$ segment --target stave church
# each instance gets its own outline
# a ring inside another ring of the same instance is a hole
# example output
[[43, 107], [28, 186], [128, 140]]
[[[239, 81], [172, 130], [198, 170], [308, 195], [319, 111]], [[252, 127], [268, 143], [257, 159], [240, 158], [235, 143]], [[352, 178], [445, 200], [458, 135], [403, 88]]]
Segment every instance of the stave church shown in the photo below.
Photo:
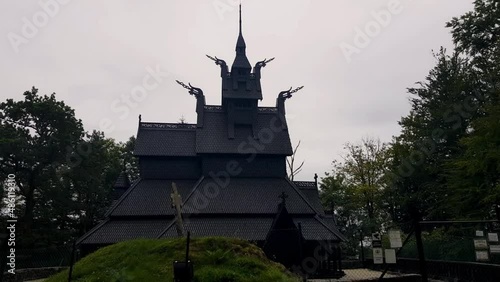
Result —
[[[170, 238], [182, 235], [179, 230], [189, 231], [192, 237], [211, 236], [235, 237], [253, 242], [264, 250], [267, 256], [291, 268], [308, 268], [317, 273], [342, 273], [339, 243], [346, 239], [338, 230], [332, 217], [326, 215], [320, 201], [317, 181], [291, 181], [287, 176], [286, 158], [293, 154], [286, 117], [285, 103], [299, 88], [283, 91], [277, 95], [275, 107], [260, 107], [259, 102], [265, 95], [261, 86], [261, 71], [271, 60], [259, 61], [252, 67], [246, 55], [246, 44], [242, 33], [240, 5], [239, 33], [236, 44], [234, 61], [229, 67], [223, 59], [208, 56], [220, 68], [221, 86], [221, 105], [207, 105], [202, 89], [178, 81], [195, 99], [196, 123], [168, 123], [139, 121], [134, 154], [139, 160], [140, 177], [131, 183], [125, 172], [121, 173], [114, 186], [115, 200], [107, 212], [105, 219], [79, 239], [77, 243], [84, 254], [100, 247], [126, 240], [141, 238]], [[179, 215], [182, 220], [182, 227], [178, 227]]]

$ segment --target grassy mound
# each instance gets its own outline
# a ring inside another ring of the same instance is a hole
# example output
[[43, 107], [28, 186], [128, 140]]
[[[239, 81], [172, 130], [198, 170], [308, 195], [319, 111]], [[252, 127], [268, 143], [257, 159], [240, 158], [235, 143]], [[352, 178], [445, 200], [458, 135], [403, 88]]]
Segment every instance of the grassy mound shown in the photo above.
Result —
[[[73, 271], [73, 281], [158, 281], [173, 281], [173, 260], [183, 260], [185, 256], [185, 238], [154, 240], [144, 239], [122, 242], [100, 249], [84, 258], [75, 264]], [[288, 272], [283, 266], [267, 259], [265, 255], [261, 249], [244, 240], [212, 237], [192, 239], [190, 246], [190, 258], [193, 262], [195, 273], [195, 281], [204, 282], [233, 282], [270, 281], [277, 282], [300, 281], [297, 277]], [[67, 270], [49, 278], [46, 282], [60, 282], [67, 281], [68, 272]]]

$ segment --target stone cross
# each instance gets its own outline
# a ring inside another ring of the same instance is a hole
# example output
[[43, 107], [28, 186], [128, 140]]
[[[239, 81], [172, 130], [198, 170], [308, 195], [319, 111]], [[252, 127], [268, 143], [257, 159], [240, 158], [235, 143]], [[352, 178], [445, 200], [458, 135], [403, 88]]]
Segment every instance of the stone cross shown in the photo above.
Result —
[[184, 230], [181, 211], [182, 204], [182, 200], [181, 196], [178, 192], [177, 186], [173, 181], [172, 183], [172, 194], [171, 192], [172, 207], [176, 209], [176, 225], [177, 233], [179, 237], [183, 237], [184, 235]]

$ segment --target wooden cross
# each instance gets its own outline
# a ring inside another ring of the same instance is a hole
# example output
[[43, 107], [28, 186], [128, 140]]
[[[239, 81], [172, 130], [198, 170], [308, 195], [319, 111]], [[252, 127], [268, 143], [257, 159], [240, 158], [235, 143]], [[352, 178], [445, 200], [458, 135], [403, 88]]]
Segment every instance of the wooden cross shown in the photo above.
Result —
[[286, 203], [286, 198], [288, 198], [288, 196], [284, 191], [280, 194], [279, 198], [283, 199], [282, 200], [282, 204], [285, 205]]
[[181, 211], [182, 204], [182, 200], [181, 196], [178, 192], [177, 186], [173, 181], [172, 183], [172, 191], [171, 195], [172, 207], [176, 209], [176, 227], [179, 238], [184, 236], [184, 230]]

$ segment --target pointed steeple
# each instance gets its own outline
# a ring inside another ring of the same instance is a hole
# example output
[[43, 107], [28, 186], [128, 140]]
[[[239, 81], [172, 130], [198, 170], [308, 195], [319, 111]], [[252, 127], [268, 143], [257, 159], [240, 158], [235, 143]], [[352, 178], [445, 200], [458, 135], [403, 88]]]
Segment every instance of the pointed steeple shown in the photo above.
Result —
[[235, 50], [236, 52], [236, 56], [232, 66], [231, 71], [234, 74], [249, 74], [251, 70], [251, 65], [248, 60], [246, 56], [246, 46], [245, 41], [242, 34], [242, 23], [241, 6], [240, 2], [239, 11], [239, 33], [237, 42]]

